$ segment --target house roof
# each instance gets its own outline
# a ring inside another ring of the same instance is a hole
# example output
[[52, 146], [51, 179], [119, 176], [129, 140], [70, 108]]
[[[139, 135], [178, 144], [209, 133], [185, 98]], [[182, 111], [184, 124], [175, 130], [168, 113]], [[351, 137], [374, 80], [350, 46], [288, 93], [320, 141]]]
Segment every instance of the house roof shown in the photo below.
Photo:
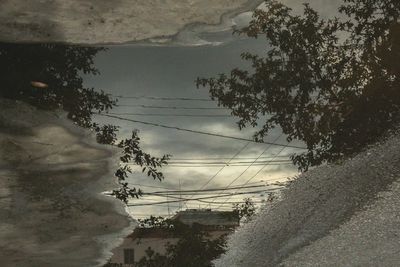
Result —
[[[210, 209], [187, 209], [187, 210], [178, 212], [176, 215], [171, 218], [173, 220], [182, 223], [182, 224], [191, 226], [194, 224], [200, 225], [203, 230], [208, 232], [226, 230], [231, 230], [239, 225], [238, 219], [234, 216], [233, 212], [227, 211], [213, 211]], [[176, 232], [172, 229], [160, 228], [137, 228], [127, 237], [132, 239], [139, 238], [173, 238], [178, 236]]]
[[176, 220], [184, 224], [189, 225], [193, 225], [194, 223], [207, 226], [228, 226], [235, 227], [239, 225], [239, 221], [238, 220], [231, 211], [213, 211], [210, 209], [186, 209], [188, 210], [178, 212], [171, 220]]

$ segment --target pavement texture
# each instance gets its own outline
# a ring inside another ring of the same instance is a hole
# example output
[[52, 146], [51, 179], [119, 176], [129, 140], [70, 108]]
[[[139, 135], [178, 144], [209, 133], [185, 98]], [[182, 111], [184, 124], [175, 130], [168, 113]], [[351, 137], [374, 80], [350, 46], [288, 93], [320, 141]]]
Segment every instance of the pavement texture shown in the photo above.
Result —
[[147, 40], [159, 43], [169, 42], [181, 31], [188, 28], [192, 31], [194, 26], [219, 25], [230, 18], [237, 14], [254, 9], [264, 1], [260, 0], [148, 0], [144, 1], [128, 0], [67, 0], [1, 0], [0, 5], [0, 40], [7, 42], [58, 42], [80, 44], [114, 44]]
[[0, 267], [27, 267], [50, 266], [66, 267], [83, 266], [102, 266], [111, 255], [110, 251], [121, 242], [123, 237], [132, 230], [133, 223], [128, 217], [121, 202], [100, 193], [118, 187], [111, 171], [115, 164], [114, 150], [96, 144], [94, 136], [63, 118], [64, 114], [40, 111], [23, 103], [0, 99]]
[[349, 266], [400, 266], [400, 135], [396, 131], [390, 137], [352, 158], [335, 165], [321, 166], [299, 176], [284, 190], [282, 199], [265, 206], [257, 217], [237, 231], [230, 239], [228, 252], [215, 262], [217, 267], [236, 266]]

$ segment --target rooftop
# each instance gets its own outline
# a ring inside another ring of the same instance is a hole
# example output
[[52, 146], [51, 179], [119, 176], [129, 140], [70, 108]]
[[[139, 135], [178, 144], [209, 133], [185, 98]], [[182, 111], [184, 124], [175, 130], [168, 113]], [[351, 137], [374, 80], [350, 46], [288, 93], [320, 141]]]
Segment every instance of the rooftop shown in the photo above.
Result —
[[[232, 211], [213, 211], [210, 209], [187, 209], [187, 210], [178, 212], [176, 215], [171, 218], [171, 220], [179, 222], [186, 225], [192, 226], [194, 224], [202, 225], [201, 229], [208, 232], [226, 230], [230, 231], [235, 227], [239, 226], [239, 221], [235, 217]], [[162, 228], [157, 227], [153, 228], [136, 228], [133, 233], [128, 236], [128, 237], [133, 239], [138, 238], [171, 238], [179, 236], [179, 234], [171, 228]]]
[[172, 220], [177, 220], [184, 224], [188, 225], [192, 225], [195, 223], [203, 225], [212, 226], [230, 226], [234, 227], [239, 225], [239, 222], [231, 211], [214, 211], [210, 209], [188, 209], [183, 211], [178, 212], [175, 216], [172, 217]]

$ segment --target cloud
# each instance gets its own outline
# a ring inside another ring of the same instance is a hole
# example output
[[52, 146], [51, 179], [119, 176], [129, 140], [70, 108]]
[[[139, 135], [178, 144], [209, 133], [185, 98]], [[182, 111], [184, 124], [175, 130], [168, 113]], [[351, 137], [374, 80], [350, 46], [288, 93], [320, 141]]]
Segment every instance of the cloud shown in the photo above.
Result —
[[[144, 47], [140, 46], [120, 47], [111, 47], [109, 51], [101, 54], [96, 58], [95, 64], [100, 69], [101, 75], [84, 79], [86, 85], [104, 89], [113, 95], [137, 96], [208, 98], [208, 93], [206, 89], [196, 89], [194, 82], [197, 76], [207, 77], [214, 76], [219, 73], [228, 72], [235, 67], [248, 67], [247, 63], [240, 59], [240, 53], [244, 51], [251, 51], [255, 53], [264, 53], [267, 46], [264, 40], [237, 39], [227, 44], [214, 47]], [[229, 159], [245, 146], [246, 142], [191, 133], [111, 119], [101, 119], [101, 120], [120, 125], [122, 135], [129, 135], [132, 129], [139, 129], [143, 149], [157, 156], [168, 153], [173, 155], [173, 158], [224, 158]], [[250, 128], [239, 130], [235, 118], [202, 118], [180, 117], [130, 116], [134, 119], [184, 128], [247, 138], [251, 138], [256, 129]], [[178, 189], [180, 182], [181, 189], [196, 189], [204, 185], [221, 167], [184, 168], [171, 166], [163, 169], [166, 179], [161, 182], [155, 181], [139, 172], [133, 174], [130, 181], [149, 186], [158, 186]], [[122, 98], [119, 104], [188, 107], [216, 107], [216, 102], [184, 101], [166, 101], [143, 99]], [[229, 114], [229, 111], [201, 110], [192, 111], [182, 110], [153, 110], [136, 107], [120, 107], [114, 112], [147, 113], [190, 114]], [[288, 176], [297, 174], [296, 168], [289, 165], [273, 166], [267, 167], [251, 181], [258, 181], [265, 178], [284, 178]], [[236, 167], [228, 166], [221, 171], [207, 187], [222, 187], [226, 186], [246, 169], [246, 166]], [[269, 146], [265, 144], [249, 143], [248, 147], [242, 151], [238, 157], [255, 159], [267, 148], [263, 156], [272, 156], [280, 152], [281, 147]], [[136, 206], [130, 210], [144, 213], [152, 211], [165, 213], [168, 208], [164, 206], [148, 206], [140, 208]], [[256, 166], [249, 168], [234, 184], [244, 183], [263, 166]], [[277, 127], [265, 140], [274, 141], [281, 133]], [[285, 148], [281, 154], [291, 153], [293, 149]], [[284, 135], [278, 141], [286, 144]], [[157, 189], [142, 187], [146, 190]]]

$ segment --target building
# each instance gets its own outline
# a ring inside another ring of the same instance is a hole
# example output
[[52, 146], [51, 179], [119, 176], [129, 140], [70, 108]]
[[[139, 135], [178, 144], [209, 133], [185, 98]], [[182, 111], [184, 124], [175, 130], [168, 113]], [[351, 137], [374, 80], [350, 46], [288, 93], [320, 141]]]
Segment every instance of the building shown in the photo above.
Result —
[[[166, 251], [165, 245], [170, 244], [176, 244], [179, 239], [179, 235], [169, 229], [161, 228], [136, 228], [130, 235], [126, 237], [121, 245], [117, 248], [113, 250], [113, 255], [110, 261], [109, 267], [130, 267], [132, 266], [143, 257], [146, 256], [146, 251], [149, 247], [157, 253], [163, 255]], [[207, 232], [209, 239], [216, 239], [223, 235], [231, 233], [239, 224], [238, 219], [233, 214], [233, 212], [219, 211], [213, 211], [210, 209], [187, 209], [187, 210], [179, 212], [171, 218], [171, 220], [190, 226], [196, 225], [200, 226], [203, 231]]]

